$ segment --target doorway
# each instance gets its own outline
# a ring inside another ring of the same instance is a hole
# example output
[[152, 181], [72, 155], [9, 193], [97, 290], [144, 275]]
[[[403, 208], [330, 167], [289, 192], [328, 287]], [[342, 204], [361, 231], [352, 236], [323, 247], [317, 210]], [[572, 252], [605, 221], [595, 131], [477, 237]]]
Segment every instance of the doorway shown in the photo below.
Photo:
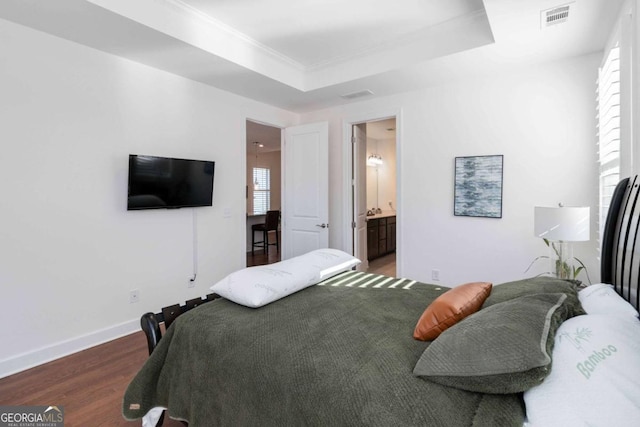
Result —
[[345, 234], [345, 247], [350, 248], [355, 256], [363, 261], [361, 269], [370, 272], [392, 276], [401, 276], [401, 258], [399, 243], [401, 239], [401, 204], [398, 161], [400, 152], [399, 111], [393, 114], [367, 117], [343, 122], [345, 135], [345, 175], [346, 179], [345, 214], [348, 219], [348, 230]]
[[265, 233], [256, 230], [256, 225], [265, 224], [268, 211], [281, 211], [282, 201], [282, 185], [281, 181], [282, 173], [282, 157], [281, 152], [282, 130], [277, 127], [267, 125], [246, 119], [246, 257], [247, 266], [271, 264], [281, 260], [282, 239], [280, 226], [266, 231], [267, 246], [259, 246], [259, 242], [265, 242]]

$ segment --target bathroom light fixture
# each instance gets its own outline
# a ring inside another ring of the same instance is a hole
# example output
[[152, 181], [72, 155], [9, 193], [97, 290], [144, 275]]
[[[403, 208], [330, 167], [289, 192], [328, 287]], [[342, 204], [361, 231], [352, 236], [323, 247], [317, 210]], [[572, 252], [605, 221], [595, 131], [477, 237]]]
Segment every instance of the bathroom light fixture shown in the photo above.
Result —
[[368, 157], [367, 162], [367, 164], [370, 166], [378, 166], [383, 164], [383, 161], [381, 156], [377, 154], [372, 154]]

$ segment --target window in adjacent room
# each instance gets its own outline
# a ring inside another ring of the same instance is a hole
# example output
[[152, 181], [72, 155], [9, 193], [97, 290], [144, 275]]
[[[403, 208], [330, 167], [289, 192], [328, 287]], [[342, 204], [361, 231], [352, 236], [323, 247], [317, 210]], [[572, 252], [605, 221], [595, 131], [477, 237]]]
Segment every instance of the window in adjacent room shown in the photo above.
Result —
[[253, 196], [253, 214], [256, 215], [265, 214], [270, 208], [270, 168], [253, 167], [253, 181], [254, 185]]

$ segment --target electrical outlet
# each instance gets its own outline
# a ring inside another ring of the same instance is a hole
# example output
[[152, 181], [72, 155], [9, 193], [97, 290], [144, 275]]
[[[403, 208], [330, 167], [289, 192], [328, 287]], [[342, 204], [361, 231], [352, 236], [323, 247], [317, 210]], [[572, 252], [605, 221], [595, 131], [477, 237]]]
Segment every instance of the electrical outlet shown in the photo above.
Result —
[[131, 303], [135, 303], [139, 302], [139, 290], [137, 289], [133, 289], [135, 290], [131, 290], [129, 296], [129, 302]]
[[190, 288], [196, 287], [195, 286], [195, 279], [193, 278], [189, 278], [187, 283], [187, 287]]
[[434, 269], [432, 271], [432, 280], [437, 281], [441, 280], [440, 279], [440, 270]]

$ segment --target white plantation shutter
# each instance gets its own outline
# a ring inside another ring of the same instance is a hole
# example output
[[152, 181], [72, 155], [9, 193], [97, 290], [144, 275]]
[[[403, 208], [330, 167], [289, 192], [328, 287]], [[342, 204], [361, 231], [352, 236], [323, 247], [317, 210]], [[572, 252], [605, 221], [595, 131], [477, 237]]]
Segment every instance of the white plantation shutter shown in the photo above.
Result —
[[254, 185], [253, 196], [253, 215], [264, 214], [270, 209], [270, 169], [266, 168], [257, 168], [253, 168], [253, 181]]
[[620, 59], [620, 47], [617, 41], [612, 48], [608, 51], [603, 64], [599, 71], [597, 90], [598, 147], [599, 167], [599, 213], [598, 217], [599, 237], [600, 238], [614, 189], [620, 179], [621, 124]]

